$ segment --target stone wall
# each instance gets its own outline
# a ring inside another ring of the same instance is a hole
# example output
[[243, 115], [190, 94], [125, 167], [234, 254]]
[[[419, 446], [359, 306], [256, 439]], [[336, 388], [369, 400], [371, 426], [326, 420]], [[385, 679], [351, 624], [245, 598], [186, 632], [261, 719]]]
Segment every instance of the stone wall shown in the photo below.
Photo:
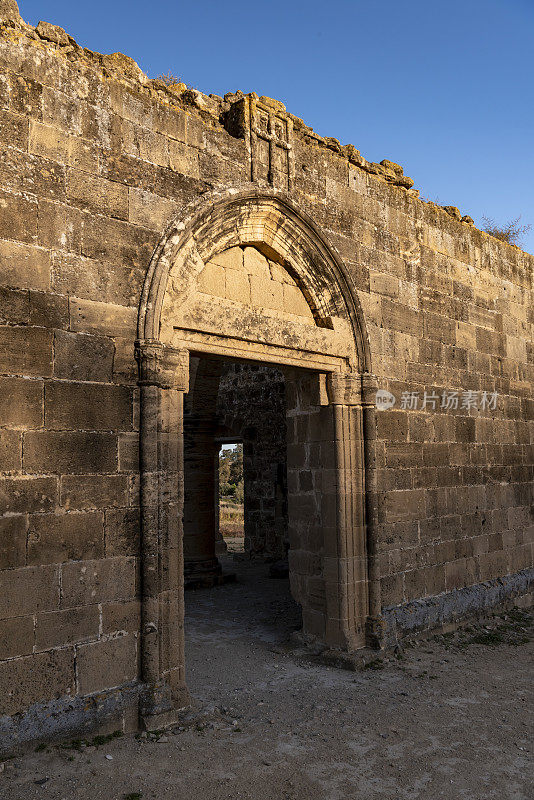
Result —
[[[532, 566], [533, 381], [533, 257], [476, 229], [467, 215], [420, 200], [410, 181], [392, 161], [370, 164], [351, 146], [318, 136], [276, 101], [238, 93], [219, 98], [146, 78], [132, 60], [120, 54], [102, 56], [81, 48], [62, 29], [41, 23], [35, 30], [15, 16], [16, 3], [0, 2], [0, 386], [0, 713], [11, 715], [55, 700], [127, 686], [138, 676], [138, 569], [139, 526], [138, 395], [134, 343], [140, 294], [151, 253], [169, 222], [214, 186], [237, 187], [253, 180], [284, 189], [314, 219], [341, 256], [362, 304], [378, 386], [394, 394], [396, 405], [376, 414], [376, 489], [382, 604], [387, 609], [520, 572]], [[458, 408], [440, 408], [443, 392], [459, 392]], [[496, 407], [481, 408], [482, 392], [497, 392]], [[464, 400], [468, 391], [476, 392], [478, 409]]]
[[245, 500], [244, 509], [245, 552], [251, 557], [260, 557], [272, 560], [285, 558], [287, 548], [287, 488], [286, 461], [286, 422], [285, 381], [279, 370], [261, 365], [233, 364], [221, 379], [218, 398], [218, 417], [224, 431], [234, 435], [243, 442], [243, 461]]

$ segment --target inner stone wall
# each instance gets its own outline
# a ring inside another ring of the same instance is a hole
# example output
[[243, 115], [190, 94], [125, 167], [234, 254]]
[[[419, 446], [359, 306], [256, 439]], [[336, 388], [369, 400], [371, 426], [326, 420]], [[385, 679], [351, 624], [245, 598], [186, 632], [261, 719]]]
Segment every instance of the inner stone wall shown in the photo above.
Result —
[[[42, 735], [37, 720], [54, 710], [47, 736], [117, 718], [123, 726], [138, 724], [129, 699], [138, 679], [139, 603], [139, 512], [138, 395], [134, 344], [141, 289], [152, 251], [169, 222], [213, 187], [234, 188], [250, 183], [278, 187], [315, 220], [342, 258], [363, 308], [378, 387], [393, 393], [395, 405], [376, 414], [376, 492], [371, 499], [376, 515], [383, 607], [388, 615], [426, 597], [436, 604], [435, 622], [443, 621], [445, 599], [468, 586], [478, 599], [470, 610], [483, 606], [498, 581], [524, 595], [532, 562], [533, 399], [533, 257], [478, 230], [456, 209], [423, 202], [396, 163], [370, 164], [351, 146], [320, 137], [276, 101], [237, 93], [221, 98], [147, 79], [132, 60], [120, 54], [102, 55], [80, 48], [61, 28], [40, 24], [36, 30], [22, 22], [9, 3], [2, 3], [0, 21], [0, 505], [0, 733], [6, 748]], [[443, 392], [459, 392], [458, 408], [441, 408]], [[481, 407], [481, 392], [497, 392], [496, 407]], [[261, 134], [270, 124], [277, 138], [270, 149]], [[477, 392], [477, 407], [463, 403], [467, 391]], [[82, 704], [72, 698], [92, 696]]]
[[217, 411], [223, 429], [239, 437], [243, 443], [245, 501], [244, 505], [245, 551], [251, 558], [258, 557], [273, 560], [285, 558], [287, 548], [286, 404], [284, 378], [279, 370], [261, 365], [235, 364], [223, 375], [220, 384]]

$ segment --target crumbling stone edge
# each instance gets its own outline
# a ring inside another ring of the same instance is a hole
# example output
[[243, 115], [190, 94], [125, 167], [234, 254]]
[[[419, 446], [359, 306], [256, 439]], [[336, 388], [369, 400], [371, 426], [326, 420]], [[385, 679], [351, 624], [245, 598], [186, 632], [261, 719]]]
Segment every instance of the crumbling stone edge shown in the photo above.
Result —
[[[145, 94], [172, 108], [179, 108], [198, 117], [208, 126], [223, 126], [230, 132], [229, 117], [232, 104], [246, 96], [241, 90], [228, 93], [223, 97], [213, 94], [207, 95], [187, 85], [180, 80], [170, 84], [159, 78], [149, 78], [132, 58], [121, 53], [101, 54], [82, 47], [60, 26], [41, 21], [34, 27], [25, 22], [20, 15], [16, 0], [0, 0], [0, 37], [18, 41], [22, 38], [28, 39], [36, 46], [53, 52], [60, 57], [83, 66], [98, 70], [106, 78], [120, 82], [132, 92]], [[308, 145], [329, 150], [359, 169], [407, 192], [412, 196], [448, 215], [457, 221], [474, 227], [474, 221], [469, 214], [464, 214], [455, 206], [438, 204], [420, 197], [419, 190], [414, 188], [414, 179], [404, 175], [402, 166], [384, 158], [380, 163], [368, 162], [352, 144], [343, 145], [334, 137], [321, 137], [301, 119], [288, 112], [284, 104], [277, 100], [261, 96], [260, 101], [287, 116]], [[259, 98], [252, 92], [251, 97]]]
[[440, 627], [452, 629], [457, 625], [479, 616], [483, 616], [499, 607], [514, 605], [517, 599], [529, 600], [528, 595], [534, 590], [534, 567], [516, 573], [459, 589], [452, 590], [432, 597], [411, 601], [403, 605], [385, 608], [382, 612], [386, 622], [386, 646], [393, 646], [401, 639], [417, 633], [434, 630]]
[[530, 607], [534, 601], [534, 568], [528, 568], [517, 573], [399, 605], [383, 608], [382, 615], [385, 625], [385, 637], [381, 649], [366, 647], [351, 653], [325, 648], [309, 637], [303, 636], [299, 631], [291, 636], [296, 654], [327, 665], [352, 671], [363, 669], [369, 664], [392, 655], [403, 641], [454, 630], [475, 620], [480, 620], [492, 613], [515, 606]]
[[107, 733], [116, 730], [126, 732], [139, 729], [137, 723], [139, 695], [143, 687], [139, 682], [131, 682], [113, 689], [85, 696], [63, 697], [51, 701], [33, 704], [26, 711], [10, 716], [0, 716], [0, 759], [14, 755], [40, 742], [53, 743], [72, 737], [81, 738], [101, 732]]

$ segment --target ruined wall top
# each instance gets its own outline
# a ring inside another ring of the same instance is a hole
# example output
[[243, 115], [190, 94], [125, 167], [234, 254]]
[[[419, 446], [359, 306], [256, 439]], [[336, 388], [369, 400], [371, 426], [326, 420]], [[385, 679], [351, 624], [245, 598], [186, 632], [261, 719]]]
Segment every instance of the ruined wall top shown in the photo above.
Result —
[[[16, 0], [0, 0], [0, 36], [16, 42], [27, 39], [37, 48], [51, 52], [58, 57], [81, 67], [91, 68], [104, 79], [118, 81], [127, 90], [150, 98], [168, 107], [182, 109], [194, 114], [207, 126], [223, 126], [231, 134], [246, 138], [245, 123], [246, 109], [263, 110], [265, 118], [274, 115], [299, 134], [306, 145], [331, 151], [355, 167], [405, 191], [421, 202], [441, 210], [458, 221], [474, 227], [473, 219], [453, 206], [440, 206], [430, 201], [422, 200], [412, 178], [405, 176], [401, 166], [387, 159], [377, 163], [367, 161], [352, 144], [342, 145], [335, 137], [322, 137], [305, 124], [303, 120], [290, 113], [280, 101], [252, 93], [247, 95], [239, 90], [220, 96], [213, 94], [207, 95], [181, 82], [171, 83], [160, 78], [149, 78], [132, 58], [121, 53], [101, 54], [80, 46], [63, 28], [41, 20], [35, 28], [21, 18]], [[255, 131], [265, 142], [276, 133], [270, 129], [270, 122], [266, 122], [265, 132]], [[254, 136], [254, 121], [250, 126]]]

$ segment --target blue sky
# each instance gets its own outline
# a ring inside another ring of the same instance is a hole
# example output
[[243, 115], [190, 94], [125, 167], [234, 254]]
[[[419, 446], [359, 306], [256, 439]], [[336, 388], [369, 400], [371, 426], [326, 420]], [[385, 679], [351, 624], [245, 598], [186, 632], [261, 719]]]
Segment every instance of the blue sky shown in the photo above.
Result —
[[220, 95], [238, 89], [275, 97], [320, 134], [354, 144], [369, 161], [388, 158], [401, 164], [426, 199], [458, 207], [481, 225], [483, 214], [501, 223], [521, 215], [523, 223], [532, 223], [532, 230], [523, 238], [523, 248], [534, 253], [534, 0], [332, 0], [269, 0], [263, 3], [238, 0], [190, 2], [119, 0], [78, 3], [68, 0], [20, 0], [21, 16], [34, 25], [41, 19], [61, 25], [82, 45], [103, 53], [121, 51], [134, 58], [150, 77], [170, 71], [195, 88]]

